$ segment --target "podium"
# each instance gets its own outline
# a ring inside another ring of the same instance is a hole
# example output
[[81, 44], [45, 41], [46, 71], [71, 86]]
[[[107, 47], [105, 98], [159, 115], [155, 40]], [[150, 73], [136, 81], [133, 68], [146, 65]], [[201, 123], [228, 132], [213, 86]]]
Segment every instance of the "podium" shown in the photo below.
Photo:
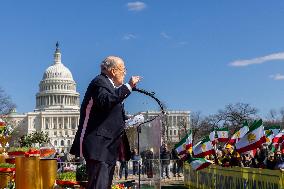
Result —
[[142, 125], [137, 128], [138, 136], [138, 151], [142, 158], [142, 168], [139, 163], [139, 187], [137, 188], [140, 188], [140, 175], [141, 173], [151, 180], [151, 181], [150, 185], [156, 189], [162, 188], [161, 187], [160, 183], [161, 179], [161, 175], [160, 154], [161, 140], [162, 122], [161, 117], [157, 117], [157, 118], [150, 122]]

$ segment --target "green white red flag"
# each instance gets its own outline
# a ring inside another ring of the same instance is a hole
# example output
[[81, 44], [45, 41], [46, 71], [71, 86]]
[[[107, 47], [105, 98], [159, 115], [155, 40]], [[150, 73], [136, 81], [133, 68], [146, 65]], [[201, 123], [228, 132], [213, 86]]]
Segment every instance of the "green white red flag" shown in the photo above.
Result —
[[219, 128], [215, 130], [217, 137], [218, 142], [227, 142], [229, 138], [228, 135], [229, 135], [228, 132], [229, 134], [228, 128], [220, 128], [219, 130]]
[[266, 142], [266, 137], [264, 133], [264, 128], [262, 124], [262, 120], [261, 119], [252, 124], [249, 129], [249, 132], [243, 137], [235, 144], [237, 152], [242, 153], [248, 151], [253, 150], [259, 147], [260, 147], [261, 144]]
[[271, 126], [265, 127], [265, 130], [271, 130], [272, 131], [274, 136], [276, 136], [280, 131], [280, 126], [278, 125], [275, 125]]
[[266, 142], [268, 145], [272, 143], [273, 137], [274, 137], [273, 132], [272, 130], [264, 130], [266, 138]]
[[180, 155], [185, 154], [189, 152], [190, 148], [192, 148], [192, 132], [190, 131], [180, 142], [175, 145], [175, 150], [177, 151], [178, 155]]
[[208, 155], [210, 155], [214, 153], [214, 149], [209, 137], [210, 136], [205, 136], [207, 137], [204, 137], [202, 141], [198, 142], [194, 147], [193, 145], [193, 151], [194, 157], [204, 157]]
[[187, 160], [193, 170], [197, 170], [197, 171], [205, 168], [212, 164], [213, 162], [210, 161], [203, 158], [191, 158], [193, 157], [190, 158]]
[[[275, 143], [279, 143], [276, 141], [280, 139], [277, 137], [276, 137], [278, 133], [279, 135], [280, 130], [280, 126], [278, 126], [274, 125], [276, 126], [271, 126], [265, 127], [266, 143], [270, 145], [275, 137], [279, 139], [275, 139]], [[280, 137], [282, 135], [281, 133]]]
[[284, 130], [281, 130], [277, 135], [276, 134], [272, 140], [272, 143], [275, 144], [282, 143], [284, 138]]
[[249, 130], [249, 128], [247, 123], [248, 122], [244, 123], [243, 127], [238, 130], [238, 131], [234, 133], [230, 140], [227, 142], [232, 145], [233, 145], [238, 141], [244, 136], [246, 135]]

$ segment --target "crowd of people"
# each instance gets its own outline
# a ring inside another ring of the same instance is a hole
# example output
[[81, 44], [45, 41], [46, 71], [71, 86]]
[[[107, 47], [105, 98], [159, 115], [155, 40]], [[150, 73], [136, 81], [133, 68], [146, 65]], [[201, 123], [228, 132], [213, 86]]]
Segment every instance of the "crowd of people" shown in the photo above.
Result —
[[[284, 172], [284, 149], [281, 150], [280, 146], [275, 148], [275, 146], [263, 143], [259, 148], [242, 153], [238, 153], [233, 145], [227, 144], [223, 146], [219, 145], [216, 149], [214, 154], [209, 155], [205, 156], [205, 159], [210, 160], [213, 164], [218, 165], [224, 167], [232, 167], [236, 166], [241, 167], [258, 168], [276, 170], [282, 169]], [[183, 166], [185, 159], [182, 160], [175, 149], [169, 150], [167, 145], [163, 144], [160, 149], [160, 168], [161, 178], [179, 177], [182, 175], [183, 170]], [[137, 152], [137, 148], [132, 151], [131, 161], [126, 165], [132, 165], [133, 175], [138, 175], [138, 163], [141, 162], [141, 174], [145, 175], [149, 178], [153, 178], [153, 151], [149, 149], [142, 151], [140, 155]], [[125, 178], [127, 180], [128, 168], [127, 166], [125, 173]], [[120, 170], [118, 178], [122, 179], [122, 170]], [[124, 169], [124, 164], [120, 164]]]
[[214, 154], [209, 155], [205, 157], [208, 160], [210, 160], [215, 164], [225, 167], [230, 167], [237, 166], [241, 167], [260, 168], [265, 168], [274, 170], [275, 169], [283, 169], [284, 171], [284, 152], [280, 148], [276, 148], [276, 151], [273, 146], [269, 146], [267, 143], [263, 143], [260, 147], [254, 150], [247, 151], [247, 152], [240, 154], [235, 150], [233, 145], [228, 144], [223, 147], [219, 146], [216, 150], [216, 153]]
[[[260, 168], [264, 168], [274, 170], [280, 169], [284, 170], [284, 150], [281, 151], [280, 148], [275, 150], [270, 146], [266, 143], [264, 143], [259, 148], [240, 154], [235, 150], [233, 145], [228, 144], [222, 147], [221, 145], [218, 146], [214, 154], [208, 155], [204, 158], [210, 161], [214, 164], [225, 167], [232, 167], [236, 166], [241, 167]], [[153, 178], [154, 170], [154, 158], [153, 149], [150, 148], [145, 150], [138, 154], [138, 150], [134, 148], [131, 153], [131, 157], [130, 161], [122, 161], [124, 160], [117, 161], [115, 168], [115, 173], [114, 177], [118, 179], [128, 179], [129, 174], [136, 176], [139, 174], [139, 163], [140, 165], [140, 174], [149, 178]], [[166, 144], [163, 144], [160, 149], [160, 168], [161, 178], [180, 177], [182, 176], [184, 160], [180, 159], [180, 158], [177, 152], [174, 148], [170, 150]], [[70, 167], [70, 162], [79, 162], [71, 156], [66, 153], [63, 152], [55, 154], [58, 161], [59, 168], [64, 169], [64, 167]]]
[[[134, 147], [131, 154], [131, 161], [117, 161], [115, 169], [115, 177], [119, 179], [123, 179], [127, 180], [129, 173], [135, 176], [139, 174], [139, 163], [140, 165], [140, 174], [149, 178], [153, 178], [155, 173], [158, 173], [154, 169], [155, 165], [154, 164], [158, 161], [154, 159], [153, 149], [150, 148], [145, 150], [138, 154], [138, 150]], [[160, 166], [161, 179], [168, 179], [173, 176], [174, 177], [181, 177], [183, 170], [183, 161], [179, 158], [177, 153], [175, 149], [169, 150], [167, 145], [163, 144], [160, 149], [160, 160], [158, 160]]]

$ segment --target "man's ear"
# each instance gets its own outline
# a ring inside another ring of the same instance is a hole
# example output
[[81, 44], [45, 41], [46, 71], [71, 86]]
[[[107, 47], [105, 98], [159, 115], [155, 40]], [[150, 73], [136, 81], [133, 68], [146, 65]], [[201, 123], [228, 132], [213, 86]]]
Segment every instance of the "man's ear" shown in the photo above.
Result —
[[110, 72], [111, 76], [114, 77], [116, 75], [115, 70], [116, 69], [111, 69]]

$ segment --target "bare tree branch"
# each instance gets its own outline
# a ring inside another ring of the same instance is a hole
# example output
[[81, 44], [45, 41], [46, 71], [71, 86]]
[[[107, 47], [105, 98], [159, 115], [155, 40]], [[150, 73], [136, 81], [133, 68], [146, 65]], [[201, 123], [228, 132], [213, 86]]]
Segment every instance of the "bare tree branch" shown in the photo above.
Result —
[[7, 95], [4, 90], [0, 87], [0, 115], [6, 115], [10, 113], [15, 107], [16, 109], [16, 106], [12, 101], [10, 97], [10, 96]]

